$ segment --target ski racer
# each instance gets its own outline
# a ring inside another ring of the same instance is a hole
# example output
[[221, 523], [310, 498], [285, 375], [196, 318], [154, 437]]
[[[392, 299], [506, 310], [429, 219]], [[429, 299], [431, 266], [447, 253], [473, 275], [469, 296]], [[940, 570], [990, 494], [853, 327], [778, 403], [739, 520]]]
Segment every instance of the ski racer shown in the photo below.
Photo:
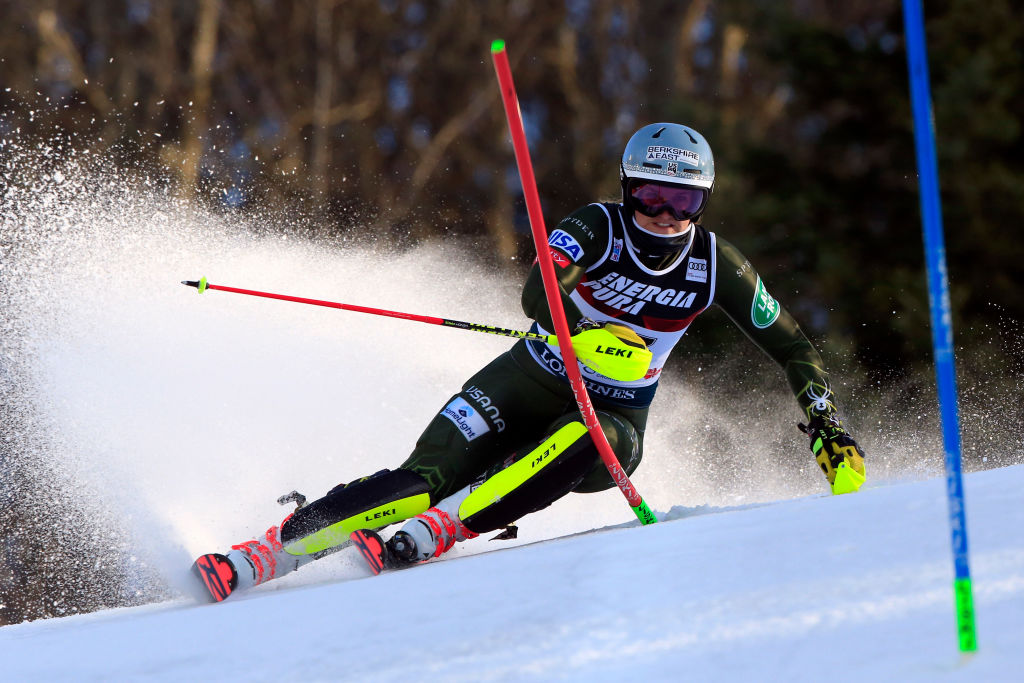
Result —
[[[639, 129], [626, 144], [620, 167], [622, 202], [589, 204], [564, 218], [548, 236], [569, 327], [577, 333], [602, 326], [627, 344], [650, 349], [653, 358], [645, 377], [623, 381], [580, 367], [602, 428], [626, 473], [632, 474], [640, 463], [648, 412], [668, 356], [696, 316], [717, 304], [746, 335], [781, 366], [807, 423], [798, 425], [810, 438], [812, 451], [834, 494], [856, 491], [865, 479], [862, 451], [843, 427], [821, 358], [787, 311], [772, 297], [752, 265], [735, 246], [698, 224], [716, 181], [712, 151], [705, 138], [689, 126], [659, 122]], [[440, 556], [457, 542], [505, 527], [571, 492], [596, 492], [615, 486], [581, 420], [558, 347], [522, 339], [474, 375], [443, 406], [423, 432], [410, 456], [400, 466], [337, 487], [307, 506], [301, 496], [295, 512], [257, 538], [234, 546], [226, 555], [214, 553], [200, 557], [193, 568], [215, 601], [238, 589], [262, 583], [348, 545], [351, 534], [375, 571], [409, 565]], [[534, 322], [531, 331], [549, 334], [553, 327], [539, 268], [535, 263], [522, 291], [523, 310]], [[400, 521], [404, 524], [386, 543], [375, 531]]]

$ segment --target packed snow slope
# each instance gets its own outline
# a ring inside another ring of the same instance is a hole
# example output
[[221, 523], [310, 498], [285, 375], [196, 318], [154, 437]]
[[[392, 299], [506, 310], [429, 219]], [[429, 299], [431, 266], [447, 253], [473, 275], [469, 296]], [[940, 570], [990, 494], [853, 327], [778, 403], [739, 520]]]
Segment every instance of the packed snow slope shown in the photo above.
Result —
[[[8, 626], [0, 629], [0, 652], [5, 680], [193, 680], [215, 676], [239, 680], [464, 681], [572, 680], [707, 681], [1019, 681], [1024, 663], [1024, 504], [1024, 465], [969, 474], [966, 490], [980, 649], [965, 659], [957, 651], [944, 480], [870, 486], [857, 494], [838, 497], [817, 496], [748, 507], [662, 511], [662, 522], [647, 528], [628, 523], [593, 532], [505, 549], [480, 538], [462, 545], [453, 558], [379, 576], [274, 589], [272, 583], [217, 605], [198, 605], [188, 600]], [[351, 548], [321, 562], [356, 564]], [[458, 557], [468, 546], [488, 546], [477, 555]]]

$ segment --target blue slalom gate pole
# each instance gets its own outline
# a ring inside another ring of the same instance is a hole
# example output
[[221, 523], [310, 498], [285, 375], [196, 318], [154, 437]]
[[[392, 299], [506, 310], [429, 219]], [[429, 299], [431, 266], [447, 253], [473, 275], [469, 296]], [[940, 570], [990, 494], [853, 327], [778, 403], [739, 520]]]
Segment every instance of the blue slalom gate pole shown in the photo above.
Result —
[[951, 312], [935, 146], [935, 139], [923, 18], [922, 0], [903, 0], [906, 43], [913, 114], [924, 244], [927, 268], [934, 357], [945, 457], [945, 467], [951, 536], [955, 575], [954, 586], [960, 652], [971, 652], [977, 649], [972, 587], [968, 558], [967, 533], [961, 467], [961, 445], [953, 344]]

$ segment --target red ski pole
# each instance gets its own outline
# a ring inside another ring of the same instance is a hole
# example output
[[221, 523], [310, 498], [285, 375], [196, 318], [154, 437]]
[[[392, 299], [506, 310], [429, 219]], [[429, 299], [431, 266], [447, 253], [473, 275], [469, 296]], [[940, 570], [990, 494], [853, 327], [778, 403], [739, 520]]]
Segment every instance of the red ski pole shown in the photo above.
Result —
[[[483, 324], [343, 303], [233, 287], [208, 283], [205, 277], [195, 281], [181, 281], [184, 285], [196, 288], [201, 293], [210, 290], [221, 291], [388, 317], [508, 337], [541, 341], [545, 343], [557, 345], [559, 341], [556, 335], [546, 335]], [[628, 346], [605, 329], [592, 329], [581, 333], [572, 338], [573, 352], [584, 364], [602, 374], [625, 381], [642, 378], [650, 367], [651, 352]]]
[[522, 185], [546, 295], [569, 380], [586, 427], [608, 471], [642, 524], [652, 524], [658, 520], [630, 481], [607, 440], [591, 402], [580, 372], [576, 355], [569, 340], [571, 336], [563, 308], [553, 264], [547, 245], [548, 239], [516, 93], [503, 40], [495, 40], [490, 47], [500, 87]]
[[204, 277], [197, 281], [182, 281], [182, 284], [196, 288], [201, 293], [210, 290], [221, 291], [292, 302], [395, 318], [495, 334], [512, 337], [545, 340], [544, 335], [475, 323], [466, 322], [439, 317], [408, 313], [343, 303], [233, 287], [208, 283]]

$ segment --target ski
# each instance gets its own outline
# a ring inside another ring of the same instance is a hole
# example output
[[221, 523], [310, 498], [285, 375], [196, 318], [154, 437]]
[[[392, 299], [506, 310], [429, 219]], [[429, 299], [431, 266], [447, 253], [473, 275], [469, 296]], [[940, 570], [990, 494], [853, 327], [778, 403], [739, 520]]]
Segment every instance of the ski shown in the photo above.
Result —
[[392, 564], [389, 559], [389, 552], [382, 538], [374, 530], [355, 530], [349, 535], [352, 542], [358, 549], [374, 575], [378, 575], [386, 568], [390, 568]]
[[203, 596], [211, 602], [219, 602], [225, 600], [238, 585], [238, 576], [236, 570], [226, 556], [218, 553], [204, 554], [196, 560], [192, 566], [192, 572], [199, 580], [205, 589]]

